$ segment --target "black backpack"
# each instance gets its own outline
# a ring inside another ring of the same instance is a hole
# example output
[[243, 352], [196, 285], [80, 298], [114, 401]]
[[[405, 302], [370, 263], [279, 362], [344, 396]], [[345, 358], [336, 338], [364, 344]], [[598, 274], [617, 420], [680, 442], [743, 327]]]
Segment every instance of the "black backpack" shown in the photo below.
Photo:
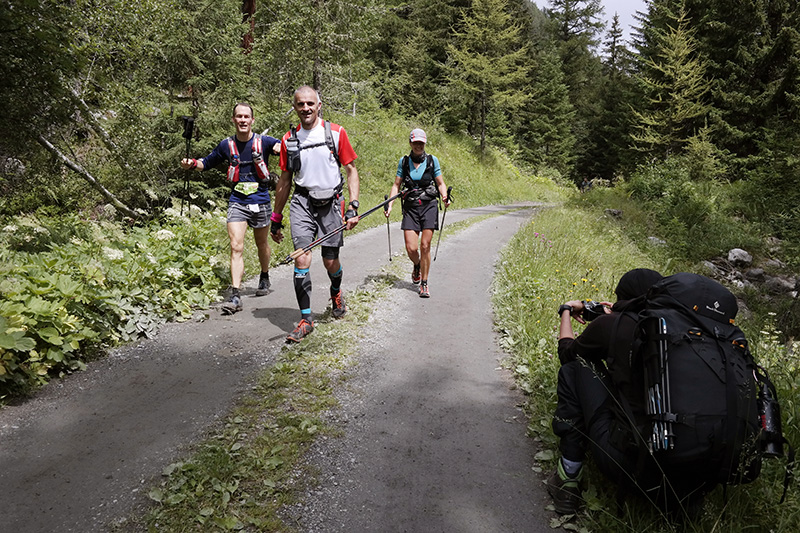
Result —
[[[692, 492], [709, 490], [717, 485], [750, 483], [760, 475], [762, 456], [782, 456], [784, 440], [780, 427], [780, 413], [774, 388], [765, 371], [755, 364], [743, 333], [734, 323], [738, 308], [735, 296], [721, 284], [704, 276], [690, 273], [679, 273], [662, 279], [651, 287], [638, 314], [634, 339], [629, 356], [633, 381], [638, 382], [644, 396], [645, 413], [634, 413], [625, 399], [619, 398], [627, 419], [633, 421], [635, 438], [640, 455], [640, 469], [635, 478], [649, 478], [651, 485], [667, 485], [681, 497]], [[790, 469], [783, 488], [788, 486]], [[790, 445], [790, 464], [794, 455]]]

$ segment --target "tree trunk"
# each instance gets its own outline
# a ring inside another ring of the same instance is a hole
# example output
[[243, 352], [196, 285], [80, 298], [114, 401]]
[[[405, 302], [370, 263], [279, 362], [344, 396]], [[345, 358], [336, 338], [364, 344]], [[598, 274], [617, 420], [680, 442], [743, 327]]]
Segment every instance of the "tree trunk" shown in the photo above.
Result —
[[484, 92], [481, 96], [480, 109], [480, 149], [481, 157], [482, 159], [485, 151], [486, 137], [486, 110], [487, 106], [486, 101], [486, 96]]
[[242, 9], [243, 19], [243, 23], [249, 22], [250, 29], [243, 37], [241, 45], [245, 54], [249, 54], [252, 50], [254, 39], [254, 28], [255, 22], [254, 17], [256, 10], [256, 0], [243, 0]]
[[121, 212], [127, 216], [134, 219], [138, 219], [139, 215], [120, 201], [109, 191], [98, 182], [95, 178], [79, 165], [68, 158], [56, 147], [39, 133], [37, 140], [42, 146], [55, 155], [69, 168], [77, 173], [84, 179], [110, 203]]
[[82, 115], [84, 119], [95, 133], [99, 136], [103, 143], [121, 168], [129, 173], [131, 169], [127, 162], [121, 155], [119, 148], [108, 133], [94, 116], [89, 107], [85, 102], [79, 93], [74, 87], [70, 87], [70, 90], [73, 95], [78, 106], [82, 111]]

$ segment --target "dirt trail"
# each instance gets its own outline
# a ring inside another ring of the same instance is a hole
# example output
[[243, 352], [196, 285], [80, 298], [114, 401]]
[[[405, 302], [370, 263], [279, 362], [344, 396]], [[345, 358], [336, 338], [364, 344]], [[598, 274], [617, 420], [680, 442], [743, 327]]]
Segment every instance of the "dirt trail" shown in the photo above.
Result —
[[[356, 377], [341, 394], [342, 408], [335, 416], [345, 422], [345, 438], [316, 445], [311, 458], [321, 468], [321, 484], [292, 513], [306, 531], [517, 532], [548, 531], [547, 499], [539, 476], [531, 471], [534, 443], [525, 437], [525, 421], [516, 406], [521, 399], [511, 389], [508, 375], [497, 367], [501, 354], [495, 346], [488, 289], [497, 252], [532, 214], [530, 208], [486, 219], [443, 241], [430, 275], [431, 300], [419, 299], [410, 281], [398, 284], [372, 318]], [[274, 293], [254, 298], [254, 279], [245, 286], [244, 311], [227, 318], [212, 310], [207, 321], [167, 325], [156, 338], [120, 350], [84, 371], [47, 387], [32, 400], [0, 410], [0, 482], [4, 529], [22, 533], [109, 531], [111, 525], [147, 501], [145, 492], [164, 467], [174, 461], [247, 389], [258, 370], [270, 364], [298, 317], [289, 266], [272, 271]], [[342, 252], [345, 290], [353, 290], [388, 263], [386, 229], [379, 227], [348, 237]], [[311, 272], [316, 287], [311, 302], [315, 313], [324, 313], [327, 281], [316, 253]], [[447, 224], [482, 214], [508, 210], [508, 206], [448, 211]], [[391, 226], [395, 262], [402, 262], [402, 235], [396, 223]]]

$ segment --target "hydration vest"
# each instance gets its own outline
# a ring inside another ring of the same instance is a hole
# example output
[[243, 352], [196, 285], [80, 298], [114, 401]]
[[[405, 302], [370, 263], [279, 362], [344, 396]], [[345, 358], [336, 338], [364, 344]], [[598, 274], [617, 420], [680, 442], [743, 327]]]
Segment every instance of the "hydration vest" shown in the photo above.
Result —
[[287, 160], [288, 170], [292, 172], [297, 172], [301, 169], [300, 152], [303, 150], [314, 148], [321, 146], [327, 146], [334, 158], [338, 166], [341, 167], [338, 150], [333, 138], [330, 122], [323, 120], [325, 142], [305, 145], [300, 145], [297, 135], [297, 128], [293, 126], [290, 129], [290, 135], [286, 142], [287, 152]]
[[420, 180], [416, 181], [411, 178], [410, 173], [410, 156], [404, 156], [401, 164], [402, 172], [403, 185], [406, 190], [404, 198], [408, 200], [418, 200], [416, 199], [429, 200], [438, 197], [438, 189], [435, 182], [433, 156], [428, 154], [426, 160], [426, 167]]
[[[255, 167], [258, 181], [266, 181], [269, 179], [269, 172], [263, 154], [262, 139], [260, 135], [254, 134], [252, 145], [252, 151], [253, 163]], [[239, 181], [239, 173], [240, 157], [235, 140], [235, 135], [227, 139], [230, 153], [229, 166], [227, 172], [227, 180], [236, 183]]]

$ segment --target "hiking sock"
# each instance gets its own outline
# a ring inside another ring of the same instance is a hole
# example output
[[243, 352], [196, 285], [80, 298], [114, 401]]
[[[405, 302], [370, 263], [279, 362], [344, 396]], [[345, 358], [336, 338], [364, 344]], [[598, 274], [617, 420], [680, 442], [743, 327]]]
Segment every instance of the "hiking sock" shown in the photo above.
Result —
[[341, 289], [341, 284], [343, 276], [343, 271], [341, 265], [339, 269], [335, 274], [328, 273], [329, 278], [331, 282], [330, 293], [332, 297], [336, 295]]
[[237, 287], [231, 287], [231, 296], [240, 296], [239, 288]]
[[263, 272], [263, 270], [260, 274], [260, 279], [265, 279], [269, 281], [269, 272]]
[[301, 310], [301, 320], [306, 320], [311, 324], [313, 325], [313, 316], [309, 309], [305, 309], [307, 310]]
[[299, 269], [295, 267], [294, 272], [294, 285], [297, 301], [302, 314], [310, 314], [310, 306], [312, 286], [311, 279], [309, 273], [309, 269]]
[[582, 466], [582, 461], [572, 461], [562, 457], [561, 460], [562, 466], [565, 473], [569, 478], [575, 478], [578, 474]]

